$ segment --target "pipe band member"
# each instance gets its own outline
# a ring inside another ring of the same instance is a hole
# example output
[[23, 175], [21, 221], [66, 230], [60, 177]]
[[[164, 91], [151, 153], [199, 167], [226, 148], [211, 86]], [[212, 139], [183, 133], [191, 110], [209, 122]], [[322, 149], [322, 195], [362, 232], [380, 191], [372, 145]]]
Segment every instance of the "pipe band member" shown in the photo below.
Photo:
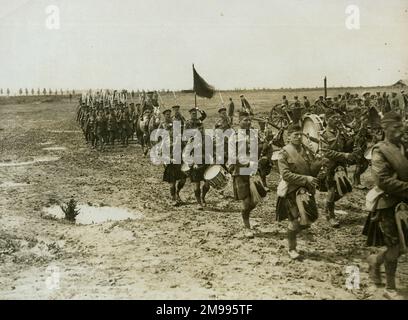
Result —
[[[238, 159], [237, 164], [228, 164], [228, 168], [233, 178], [233, 185], [234, 199], [242, 201], [242, 212], [241, 210], [244, 228], [244, 236], [247, 238], [253, 238], [254, 236], [253, 232], [252, 232], [249, 219], [251, 211], [256, 208], [256, 202], [251, 194], [250, 181], [250, 176], [241, 174], [241, 168], [249, 167], [250, 163], [249, 159], [250, 157], [249, 151], [250, 149], [250, 140], [251, 118], [249, 113], [245, 111], [241, 111], [239, 114], [239, 128], [245, 130], [245, 136], [241, 136], [237, 139], [245, 139], [245, 144], [237, 142], [235, 146], [238, 155], [242, 155], [245, 154], [247, 159]], [[245, 152], [238, 149], [245, 147]]]
[[281, 178], [278, 188], [278, 195], [276, 211], [276, 221], [289, 220], [287, 236], [288, 242], [289, 256], [293, 259], [298, 259], [300, 256], [296, 249], [296, 241], [297, 235], [301, 230], [309, 227], [318, 217], [318, 212], [315, 199], [315, 191], [318, 186], [318, 180], [316, 177], [323, 163], [324, 159], [318, 159], [312, 150], [305, 146], [302, 142], [302, 132], [301, 127], [297, 124], [288, 126], [289, 142], [281, 151], [278, 161], [278, 165]]
[[[186, 176], [181, 169], [181, 164], [173, 163], [171, 160], [171, 163], [165, 165], [163, 176], [163, 181], [170, 183], [170, 194], [174, 205], [181, 205], [182, 201], [180, 197], [180, 191], [184, 186], [186, 182]], [[164, 129], [168, 131], [170, 135], [170, 154], [173, 155], [173, 120], [171, 114], [171, 109], [167, 109], [162, 112], [164, 116], [164, 119], [159, 126], [160, 129]]]
[[381, 122], [385, 135], [385, 139], [374, 146], [372, 152], [372, 175], [374, 179], [375, 187], [367, 195], [366, 199], [367, 209], [370, 211], [362, 233], [367, 236], [367, 246], [386, 246], [377, 254], [373, 254], [368, 257], [369, 271], [370, 277], [377, 286], [382, 284], [380, 268], [384, 263], [386, 278], [386, 284], [384, 296], [390, 299], [400, 299], [401, 297], [396, 290], [395, 277], [399, 258], [408, 244], [408, 234], [407, 229], [408, 217], [406, 204], [408, 203], [408, 161], [401, 140], [403, 133], [402, 116], [394, 111], [385, 114]]

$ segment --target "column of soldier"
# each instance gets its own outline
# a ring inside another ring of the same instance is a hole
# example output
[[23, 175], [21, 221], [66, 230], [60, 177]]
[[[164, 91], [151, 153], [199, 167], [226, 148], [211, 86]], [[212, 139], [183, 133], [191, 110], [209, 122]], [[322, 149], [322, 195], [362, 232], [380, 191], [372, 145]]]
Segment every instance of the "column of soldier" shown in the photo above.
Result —
[[[384, 286], [380, 267], [385, 266], [385, 284], [384, 295], [391, 300], [401, 298], [396, 289], [395, 277], [399, 257], [407, 251], [408, 231], [408, 137], [405, 120], [408, 108], [408, 96], [402, 91], [402, 104], [394, 91], [390, 101], [387, 93], [372, 95], [368, 92], [363, 93], [362, 98], [355, 94], [346, 93], [333, 98], [320, 96], [312, 105], [305, 95], [301, 103], [296, 95], [291, 103], [283, 96], [282, 103], [273, 109], [270, 117], [260, 118], [254, 116], [254, 110], [242, 94], [238, 120], [238, 127], [247, 131], [246, 150], [249, 150], [249, 132], [255, 118], [260, 128], [258, 173], [264, 191], [269, 191], [265, 181], [273, 166], [272, 155], [278, 148], [277, 164], [280, 176], [277, 192], [276, 221], [289, 220], [287, 232], [288, 252], [291, 259], [302, 259], [301, 254], [297, 250], [297, 235], [316, 221], [319, 215], [315, 198], [316, 190], [326, 193], [324, 212], [329, 225], [335, 228], [341, 227], [335, 213], [335, 203], [355, 188], [364, 189], [359, 179], [371, 162], [374, 187], [367, 193], [366, 202], [368, 214], [362, 233], [367, 236], [367, 245], [382, 248], [367, 258], [370, 278], [377, 287]], [[180, 193], [188, 177], [195, 186], [194, 193], [200, 210], [205, 206], [205, 197], [211, 186], [203, 174], [212, 165], [204, 163], [190, 165], [186, 171], [181, 164], [172, 163], [165, 165], [163, 179], [170, 187], [170, 195], [175, 205], [182, 205]], [[247, 238], [255, 237], [250, 223], [250, 214], [257, 205], [262, 192], [255, 183], [257, 177], [240, 174], [240, 169], [249, 165], [241, 161], [233, 165], [223, 165], [232, 174], [234, 199], [242, 202], [242, 215], [244, 234]], [[190, 119], [186, 121], [180, 112], [180, 105], [162, 112], [164, 119], [158, 127], [171, 131], [173, 120], [180, 120], [185, 129], [204, 129], [205, 112], [195, 107], [189, 110]], [[313, 150], [302, 132], [302, 119], [309, 114], [317, 115], [326, 126], [320, 134], [318, 151]], [[223, 106], [218, 110], [219, 116], [214, 128], [225, 130], [232, 128], [234, 119], [234, 104], [231, 97], [227, 108]], [[278, 111], [287, 116], [289, 125], [279, 129], [278, 134], [273, 134], [270, 126], [272, 117]], [[136, 117], [151, 111], [143, 100]], [[352, 182], [348, 179], [347, 167], [355, 165]], [[107, 111], [107, 118], [111, 117], [115, 107], [114, 103]], [[286, 143], [283, 142], [283, 130], [286, 135]]]
[[139, 115], [145, 110], [141, 110], [141, 105], [145, 105], [146, 96], [144, 92], [139, 96], [139, 103], [135, 103], [126, 90], [116, 91], [111, 92], [107, 91], [99, 91], [94, 94], [90, 91], [80, 97], [78, 106], [76, 119], [82, 129], [86, 143], [93, 148], [103, 151], [107, 147], [113, 147], [117, 143], [124, 147], [128, 146], [130, 141], [135, 141], [136, 128]]

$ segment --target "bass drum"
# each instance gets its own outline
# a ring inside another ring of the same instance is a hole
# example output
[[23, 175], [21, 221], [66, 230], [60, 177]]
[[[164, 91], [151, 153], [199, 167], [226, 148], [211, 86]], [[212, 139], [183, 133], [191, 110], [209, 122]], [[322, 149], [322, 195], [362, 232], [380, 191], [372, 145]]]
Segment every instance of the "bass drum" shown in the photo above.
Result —
[[303, 116], [302, 121], [302, 131], [304, 135], [302, 139], [302, 142], [307, 146], [311, 147], [314, 152], [318, 152], [319, 145], [316, 141], [312, 141], [306, 136], [319, 140], [321, 132], [324, 130], [323, 122], [320, 117], [314, 114], [307, 114]]

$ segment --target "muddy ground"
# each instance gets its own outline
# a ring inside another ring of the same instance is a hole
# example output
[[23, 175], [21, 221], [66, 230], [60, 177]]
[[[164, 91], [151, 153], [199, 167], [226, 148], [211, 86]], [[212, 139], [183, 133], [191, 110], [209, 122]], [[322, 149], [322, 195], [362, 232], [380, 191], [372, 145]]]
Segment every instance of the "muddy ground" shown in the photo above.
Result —
[[[255, 231], [255, 239], [244, 239], [241, 226], [240, 203], [232, 200], [232, 189], [222, 194], [212, 189], [207, 196], [208, 204], [205, 211], [198, 211], [190, 182], [180, 194], [186, 205], [174, 208], [169, 200], [169, 188], [162, 180], [163, 167], [152, 165], [148, 157], [143, 157], [140, 146], [132, 143], [128, 148], [117, 147], [102, 153], [91, 149], [85, 144], [83, 136], [74, 119], [76, 103], [67, 101], [51, 102], [33, 101], [17, 105], [11, 100], [0, 106], [0, 299], [103, 299], [107, 298], [130, 299], [382, 299], [382, 291], [372, 286], [368, 278], [365, 257], [374, 250], [365, 247], [365, 239], [361, 234], [366, 215], [363, 209], [366, 191], [356, 190], [338, 202], [337, 208], [342, 225], [340, 229], [331, 229], [322, 214], [323, 194], [318, 195], [321, 216], [311, 229], [300, 236], [299, 247], [304, 257], [303, 261], [291, 261], [287, 255], [285, 235], [286, 223], [277, 223], [274, 217], [278, 174], [275, 167], [268, 179], [272, 191], [253, 213], [251, 218]], [[75, 225], [45, 215], [45, 208], [68, 201], [72, 196], [81, 204], [124, 208], [137, 213], [140, 218], [89, 225]], [[406, 255], [401, 261], [397, 277], [399, 286], [407, 297], [408, 266]], [[346, 287], [349, 268], [358, 267], [360, 280], [358, 286], [351, 290]], [[216, 105], [208, 106], [210, 123], [214, 120]], [[368, 171], [363, 178], [364, 185], [371, 186], [370, 176]], [[267, 101], [267, 97], [259, 97], [258, 106]]]

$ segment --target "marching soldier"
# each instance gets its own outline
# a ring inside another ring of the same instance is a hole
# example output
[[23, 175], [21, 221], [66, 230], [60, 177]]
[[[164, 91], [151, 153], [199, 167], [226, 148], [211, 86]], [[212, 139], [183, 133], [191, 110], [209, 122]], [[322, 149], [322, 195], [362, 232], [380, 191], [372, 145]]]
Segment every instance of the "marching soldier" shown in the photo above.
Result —
[[370, 212], [362, 233], [367, 236], [367, 246], [386, 246], [386, 250], [382, 250], [377, 254], [368, 256], [369, 276], [377, 286], [382, 283], [380, 270], [381, 264], [385, 265], [386, 283], [384, 296], [390, 299], [400, 299], [401, 297], [396, 290], [395, 278], [399, 257], [405, 251], [408, 242], [407, 223], [408, 217], [407, 213], [408, 193], [408, 161], [401, 143], [403, 132], [402, 117], [395, 112], [386, 113], [381, 123], [385, 133], [385, 140], [376, 144], [372, 151], [372, 173], [374, 178], [375, 186], [367, 195], [366, 200], [367, 208]]
[[302, 114], [303, 109], [301, 104], [298, 98], [298, 96], [294, 96], [294, 100], [295, 100], [291, 108], [290, 107], [292, 121], [295, 123], [301, 124], [301, 120]]
[[122, 146], [128, 146], [128, 142], [130, 129], [129, 114], [127, 111], [123, 105], [118, 118], [118, 122], [120, 130], [119, 129], [120, 134], [120, 138], [122, 143]]
[[347, 166], [347, 162], [352, 159], [352, 154], [344, 152], [347, 142], [347, 138], [339, 128], [341, 121], [339, 115], [335, 114], [328, 119], [328, 124], [326, 129], [323, 133], [322, 136], [328, 144], [325, 156], [330, 160], [325, 170], [327, 170], [326, 181], [327, 194], [325, 208], [326, 217], [329, 223], [333, 227], [339, 227], [339, 223], [334, 212], [335, 206], [335, 202], [341, 198], [345, 194], [351, 191], [351, 183], [348, 181], [346, 168]]
[[113, 145], [114, 147], [115, 139], [117, 124], [115, 114], [113, 108], [112, 108], [108, 111], [107, 122], [107, 126], [108, 144], [109, 144]]
[[185, 124], [186, 120], [182, 114], [181, 114], [180, 110], [180, 106], [179, 105], [175, 105], [172, 107], [174, 114], [173, 119], [181, 122], [181, 127], [183, 128]]
[[238, 160], [236, 164], [227, 163], [228, 166], [233, 178], [233, 188], [235, 200], [242, 200], [242, 216], [244, 228], [244, 233], [245, 237], [250, 238], [254, 237], [250, 224], [250, 214], [257, 204], [254, 193], [251, 190], [251, 183], [250, 176], [242, 174], [241, 168], [242, 169], [250, 166], [250, 155], [248, 155], [248, 150], [250, 150], [250, 136], [251, 120], [249, 112], [240, 112], [239, 119], [239, 125], [241, 130], [242, 128], [246, 132], [244, 136], [238, 135], [238, 141], [245, 141], [245, 143], [241, 143], [237, 142], [238, 148], [237, 155], [244, 154], [243, 150], [239, 150], [240, 147], [245, 147], [246, 156]]
[[267, 191], [268, 193], [269, 189], [267, 185], [266, 178], [270, 173], [272, 168], [272, 159], [273, 147], [272, 143], [274, 142], [274, 136], [272, 131], [265, 124], [265, 128], [261, 131], [260, 142], [260, 148], [258, 167], [259, 167], [258, 171], [266, 191]]
[[308, 112], [310, 111], [310, 107], [311, 107], [310, 101], [309, 101], [307, 96], [305, 96], [303, 97], [304, 101], [303, 104], [304, 102], [305, 111]]
[[289, 106], [289, 102], [285, 94], [284, 96], [283, 94], [282, 99], [282, 105], [285, 105], [286, 108], [290, 107]]
[[[210, 188], [209, 182], [204, 180], [204, 174], [209, 165], [205, 160], [205, 156], [206, 154], [204, 148], [205, 144], [203, 143], [204, 139], [204, 127], [203, 122], [207, 116], [205, 112], [196, 108], [189, 109], [191, 119], [187, 121], [185, 126], [185, 130], [190, 129], [197, 129], [201, 133], [202, 139], [201, 143], [202, 151], [202, 156], [203, 156], [201, 164], [195, 163], [192, 166], [189, 171], [190, 177], [191, 182], [194, 183], [194, 193], [200, 210], [202, 210], [205, 205], [205, 197], [208, 192]], [[198, 119], [198, 112], [200, 113], [200, 117]], [[201, 182], [204, 184], [201, 187]]]
[[240, 95], [241, 103], [241, 111], [249, 113], [251, 115], [253, 115], [253, 111], [251, 106], [247, 100], [244, 96], [243, 94]]
[[[187, 121], [185, 125], [185, 129], [198, 129], [202, 130], [204, 129], [203, 125], [203, 121], [206, 119], [207, 115], [204, 110], [201, 110], [197, 108], [193, 108], [189, 110], [189, 111], [191, 119]], [[198, 117], [198, 113], [200, 113], [200, 117]]]
[[228, 116], [230, 119], [231, 127], [233, 124], [234, 116], [235, 106], [233, 101], [231, 97], [229, 99], [228, 112]]
[[408, 96], [403, 89], [402, 91], [401, 89], [401, 93], [403, 100], [403, 120], [406, 120], [408, 112]]
[[230, 119], [227, 114], [226, 112], [226, 108], [225, 107], [221, 107], [218, 111], [219, 115], [220, 118], [217, 121], [214, 126], [214, 129], [220, 129], [224, 131], [232, 128], [231, 127]]
[[91, 144], [92, 148], [96, 147], [96, 113], [95, 109], [92, 108], [92, 109], [88, 118], [86, 127], [87, 129], [88, 140]]
[[101, 110], [97, 112], [95, 121], [96, 129], [96, 141], [95, 146], [96, 148], [99, 143], [100, 147], [100, 150], [103, 151], [104, 147], [105, 142], [106, 144], [105, 138], [106, 134], [107, 122], [104, 112]]
[[399, 113], [401, 114], [400, 106], [398, 97], [396, 92], [392, 92], [391, 101], [391, 110], [397, 113]]
[[173, 156], [173, 120], [171, 116], [171, 109], [166, 109], [162, 112], [164, 116], [164, 120], [159, 124], [159, 129], [165, 129], [169, 133], [170, 139], [170, 152], [171, 158], [169, 164], [165, 164], [165, 167], [163, 177], [163, 181], [170, 183], [170, 194], [175, 206], [176, 205], [181, 205], [182, 201], [180, 197], [180, 191], [184, 186], [186, 181], [186, 177], [181, 168], [181, 164], [174, 163]]
[[288, 242], [288, 249], [289, 256], [293, 259], [298, 259], [300, 256], [296, 249], [296, 242], [297, 234], [303, 229], [309, 228], [311, 224], [318, 218], [318, 212], [315, 197], [315, 191], [318, 186], [318, 180], [316, 177], [322, 165], [322, 160], [316, 158], [312, 150], [302, 144], [302, 128], [297, 124], [293, 124], [288, 127], [289, 142], [282, 150], [278, 162], [279, 170], [281, 178], [278, 188], [278, 197], [276, 211], [276, 221], [289, 220], [287, 236]]

